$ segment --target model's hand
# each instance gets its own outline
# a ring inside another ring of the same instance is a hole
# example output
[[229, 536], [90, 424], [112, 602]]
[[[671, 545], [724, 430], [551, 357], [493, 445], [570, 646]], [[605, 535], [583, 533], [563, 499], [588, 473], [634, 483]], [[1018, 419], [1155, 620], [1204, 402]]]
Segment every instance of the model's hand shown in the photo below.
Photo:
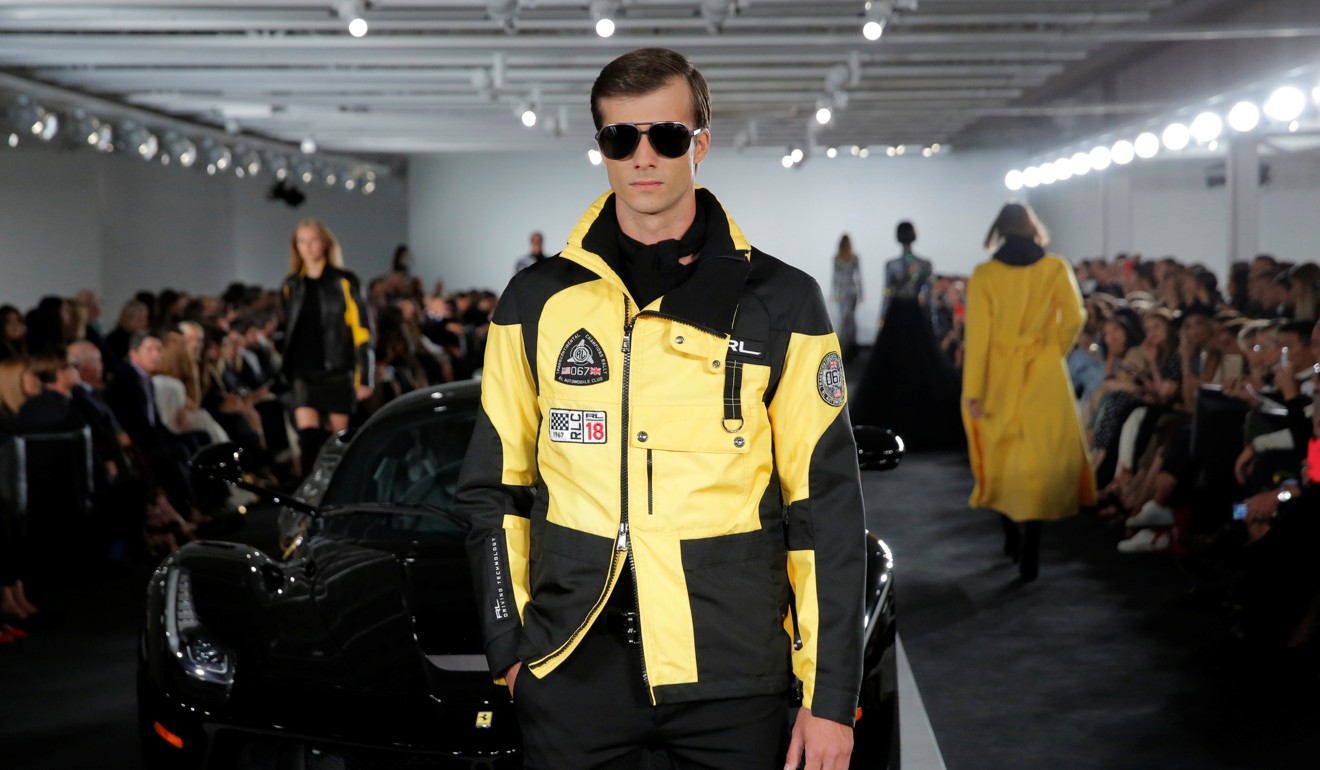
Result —
[[521, 662], [519, 661], [510, 666], [506, 671], [505, 674], [506, 683], [511, 696], [514, 696], [515, 685], [515, 681], [521, 667]]
[[969, 415], [974, 419], [980, 419], [982, 415], [982, 411], [980, 401], [977, 399], [966, 399], [966, 405]]
[[370, 398], [373, 392], [373, 388], [365, 385], [360, 385], [356, 387], [356, 397], [359, 402]]
[[853, 747], [853, 735], [852, 728], [830, 720], [814, 717], [808, 708], [801, 707], [793, 729], [784, 770], [847, 770]]

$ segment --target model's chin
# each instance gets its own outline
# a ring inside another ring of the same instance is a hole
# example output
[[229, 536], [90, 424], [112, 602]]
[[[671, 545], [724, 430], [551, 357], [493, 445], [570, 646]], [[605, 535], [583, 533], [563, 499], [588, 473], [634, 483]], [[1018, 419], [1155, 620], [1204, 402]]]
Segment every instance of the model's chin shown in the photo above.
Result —
[[642, 191], [635, 189], [630, 189], [627, 194], [623, 196], [625, 204], [634, 211], [643, 214], [655, 214], [664, 211], [672, 203], [660, 196], [660, 190]]

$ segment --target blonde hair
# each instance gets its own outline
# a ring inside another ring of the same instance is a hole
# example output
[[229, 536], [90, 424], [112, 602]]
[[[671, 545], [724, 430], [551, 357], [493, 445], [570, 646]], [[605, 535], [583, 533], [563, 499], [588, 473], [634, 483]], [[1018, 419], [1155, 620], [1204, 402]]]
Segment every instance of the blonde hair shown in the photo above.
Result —
[[291, 234], [290, 243], [290, 273], [300, 273], [303, 269], [303, 262], [297, 247], [297, 234], [299, 230], [306, 228], [312, 228], [316, 230], [321, 238], [326, 244], [326, 259], [327, 263], [337, 268], [343, 268], [344, 264], [341, 246], [337, 239], [325, 224], [316, 219], [304, 219], [298, 223]]
[[201, 398], [199, 364], [189, 351], [186, 339], [182, 333], [169, 331], [162, 342], [162, 353], [156, 374], [172, 377], [182, 382], [189, 398], [199, 403]]
[[12, 416], [16, 416], [23, 403], [27, 400], [23, 387], [23, 375], [28, 368], [27, 359], [15, 358], [0, 361], [0, 405]]

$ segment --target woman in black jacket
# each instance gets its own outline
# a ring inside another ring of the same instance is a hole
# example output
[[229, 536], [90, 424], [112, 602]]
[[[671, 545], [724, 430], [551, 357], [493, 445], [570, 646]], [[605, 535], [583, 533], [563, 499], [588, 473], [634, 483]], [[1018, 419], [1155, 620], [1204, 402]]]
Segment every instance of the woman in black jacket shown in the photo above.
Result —
[[286, 324], [284, 339], [282, 372], [288, 384], [305, 472], [309, 470], [327, 430], [334, 432], [346, 429], [356, 401], [368, 398], [372, 394], [374, 370], [374, 325], [357, 276], [343, 268], [342, 250], [336, 238], [322, 222], [310, 219], [298, 223], [290, 242], [291, 273], [281, 286]]

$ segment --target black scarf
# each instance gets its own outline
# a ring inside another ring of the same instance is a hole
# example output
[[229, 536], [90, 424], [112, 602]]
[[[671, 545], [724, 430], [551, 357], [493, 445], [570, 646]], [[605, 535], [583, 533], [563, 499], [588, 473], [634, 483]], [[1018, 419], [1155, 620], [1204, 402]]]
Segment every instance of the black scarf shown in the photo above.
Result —
[[993, 259], [1012, 266], [1028, 266], [1035, 263], [1045, 256], [1045, 250], [1031, 239], [1020, 236], [1007, 236], [1003, 244], [993, 255]]
[[696, 214], [690, 227], [680, 239], [669, 239], [653, 244], [643, 244], [618, 230], [618, 250], [616, 254], [605, 255], [640, 307], [644, 307], [688, 280], [696, 270], [697, 260], [685, 265], [678, 262], [683, 256], [699, 255], [705, 244], [712, 207], [699, 195], [696, 202]]

